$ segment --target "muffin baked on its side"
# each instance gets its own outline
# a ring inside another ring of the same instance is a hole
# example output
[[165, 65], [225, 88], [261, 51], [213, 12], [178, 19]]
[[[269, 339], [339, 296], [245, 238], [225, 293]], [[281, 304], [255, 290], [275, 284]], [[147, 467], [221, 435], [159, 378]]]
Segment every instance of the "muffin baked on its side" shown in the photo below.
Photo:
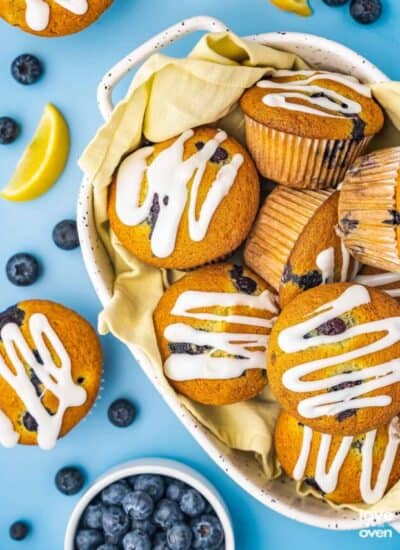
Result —
[[400, 422], [398, 416], [379, 429], [355, 436], [332, 436], [314, 431], [301, 423], [297, 419], [283, 411], [277, 421], [274, 438], [277, 457], [284, 471], [291, 477], [298, 481], [303, 481], [317, 491], [325, 498], [337, 504], [355, 504], [362, 503], [373, 504], [379, 501], [400, 479]]
[[353, 435], [371, 430], [388, 423], [400, 410], [400, 308], [395, 299], [380, 291], [353, 283], [337, 283], [317, 287], [300, 294], [285, 307], [272, 328], [268, 349], [268, 376], [271, 389], [283, 408], [301, 422], [318, 431], [341, 435]]
[[284, 185], [301, 188], [323, 188], [336, 187], [342, 179], [347, 169], [363, 151], [373, 136], [382, 128], [384, 119], [382, 110], [372, 97], [370, 88], [351, 76], [317, 70], [290, 71], [286, 70], [277, 70], [245, 92], [240, 103], [245, 116], [247, 145], [262, 175]]
[[255, 166], [246, 150], [236, 141], [221, 130], [210, 128], [200, 128], [185, 132], [177, 138], [139, 149], [124, 159], [118, 169], [110, 188], [108, 209], [111, 228], [126, 249], [144, 262], [159, 267], [179, 269], [190, 269], [225, 258], [237, 249], [247, 236], [256, 215], [259, 203], [259, 180]]
[[242, 266], [227, 264], [203, 268], [187, 275], [167, 289], [154, 312], [154, 322], [165, 374], [172, 386], [180, 393], [194, 400], [205, 404], [220, 405], [247, 400], [257, 395], [267, 385], [266, 362], [266, 352], [268, 335], [274, 319], [278, 312], [273, 292], [261, 279]]
[[59, 304], [43, 300], [28, 300], [7, 309], [0, 314], [0, 442], [9, 448], [17, 443], [31, 445], [37, 444], [44, 449], [49, 449], [55, 446], [58, 438], [64, 436], [88, 413], [95, 401], [99, 390], [102, 373], [102, 353], [99, 341], [93, 328], [77, 313]]

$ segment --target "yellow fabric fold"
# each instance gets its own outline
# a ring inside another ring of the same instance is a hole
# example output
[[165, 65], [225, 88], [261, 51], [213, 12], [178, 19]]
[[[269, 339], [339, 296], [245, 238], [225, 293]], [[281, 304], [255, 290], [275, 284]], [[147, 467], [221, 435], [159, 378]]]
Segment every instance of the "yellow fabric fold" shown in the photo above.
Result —
[[[94, 208], [97, 230], [111, 261], [113, 272], [106, 275], [114, 281], [113, 296], [99, 316], [99, 329], [101, 333], [111, 332], [126, 344], [138, 346], [150, 360], [157, 372], [160, 385], [171, 394], [216, 437], [229, 448], [250, 453], [262, 467], [267, 480], [279, 474], [273, 450], [272, 438], [279, 407], [268, 389], [256, 398], [249, 401], [222, 407], [213, 407], [201, 405], [174, 393], [164, 377], [152, 320], [152, 313], [169, 282], [181, 276], [179, 272], [167, 272], [144, 264], [125, 250], [110, 230], [107, 213], [107, 188], [122, 157], [139, 146], [143, 136], [155, 143], [174, 136], [188, 129], [204, 124], [216, 124], [240, 139], [243, 138], [243, 117], [236, 104], [244, 91], [272, 69], [302, 69], [308, 66], [295, 55], [240, 38], [231, 33], [215, 33], [204, 36], [186, 59], [175, 59], [158, 53], [150, 57], [136, 73], [126, 96], [115, 108], [108, 122], [102, 126], [80, 159], [80, 166], [94, 189]], [[385, 83], [372, 86], [374, 95], [382, 104], [396, 127], [400, 128], [400, 83]], [[400, 485], [385, 498], [387, 511], [400, 508]], [[397, 131], [386, 133], [386, 143], [394, 142], [400, 136]], [[375, 147], [379, 147], [379, 141], [375, 139]]]

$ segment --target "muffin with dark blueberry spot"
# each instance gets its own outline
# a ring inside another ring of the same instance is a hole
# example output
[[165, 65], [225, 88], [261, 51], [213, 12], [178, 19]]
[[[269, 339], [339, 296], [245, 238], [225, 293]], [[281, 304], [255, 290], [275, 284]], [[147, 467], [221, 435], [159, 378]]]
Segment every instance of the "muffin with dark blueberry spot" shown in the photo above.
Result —
[[255, 165], [246, 150], [235, 140], [221, 130], [204, 127], [184, 132], [181, 136], [136, 150], [122, 161], [111, 184], [108, 199], [108, 211], [112, 231], [127, 250], [146, 263], [159, 267], [187, 270], [225, 259], [239, 247], [249, 233], [259, 205], [260, 185]]
[[275, 296], [271, 288], [260, 278], [245, 267], [231, 264], [221, 264], [200, 269], [189, 274], [168, 288], [161, 299], [154, 313], [154, 321], [158, 343], [164, 365], [164, 373], [176, 391], [194, 400], [205, 404], [222, 405], [246, 400], [257, 395], [266, 386], [266, 352], [268, 336], [275, 317], [278, 313]]

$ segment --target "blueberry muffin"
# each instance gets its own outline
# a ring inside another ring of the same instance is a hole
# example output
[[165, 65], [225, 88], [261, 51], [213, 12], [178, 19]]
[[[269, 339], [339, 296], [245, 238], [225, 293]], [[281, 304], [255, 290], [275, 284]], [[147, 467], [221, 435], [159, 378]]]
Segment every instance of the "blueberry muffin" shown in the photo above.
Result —
[[110, 6], [113, 0], [1, 0], [0, 5], [0, 17], [10, 24], [18, 27], [25, 31], [39, 36], [52, 37], [62, 36], [78, 32], [90, 25]]
[[363, 285], [376, 288], [386, 293], [395, 298], [399, 303], [400, 299], [400, 272], [396, 273], [387, 272], [371, 266], [363, 265], [359, 273], [354, 279], [354, 281]]
[[154, 313], [154, 322], [159, 347], [164, 365], [164, 373], [176, 391], [200, 403], [211, 405], [229, 404], [249, 399], [260, 393], [267, 383], [266, 369], [266, 351], [268, 335], [274, 319], [278, 312], [273, 292], [262, 280], [247, 269], [238, 265], [222, 264], [203, 268], [187, 275], [169, 288], [162, 297]]
[[347, 173], [342, 186], [339, 204], [339, 219], [340, 229], [347, 247], [354, 256], [362, 263], [390, 272], [400, 272], [400, 147], [385, 149], [368, 154], [358, 159]]
[[277, 456], [282, 467], [288, 475], [298, 481], [303, 481], [327, 499], [337, 504], [356, 504], [365, 503], [371, 505], [379, 501], [400, 479], [400, 419], [396, 417], [387, 424], [375, 430], [355, 436], [333, 436], [314, 431], [286, 412], [282, 412], [276, 424], [274, 437]]
[[356, 267], [354, 262], [337, 233], [338, 216], [337, 212], [339, 193], [332, 190], [298, 190], [278, 185], [267, 198], [260, 211], [245, 246], [244, 255], [246, 264], [279, 292], [280, 307], [282, 308], [301, 292], [322, 284], [348, 281]]
[[68, 433], [90, 410], [98, 394], [102, 372], [102, 354], [100, 344], [95, 332], [86, 320], [68, 308], [53, 302], [42, 300], [28, 300], [9, 308], [0, 314], [0, 443], [8, 447], [18, 444], [37, 445], [46, 450], [54, 447], [58, 438]]
[[382, 128], [384, 119], [382, 110], [372, 98], [370, 88], [351, 76], [317, 70], [290, 71], [286, 70], [277, 70], [245, 92], [241, 99], [241, 105], [245, 118], [247, 145], [262, 175], [284, 185], [300, 188], [323, 188], [336, 187], [342, 179], [347, 169], [363, 151], [372, 137]]
[[144, 262], [159, 267], [182, 269], [191, 269], [225, 257], [237, 249], [247, 235], [255, 218], [259, 203], [259, 180], [254, 164], [245, 149], [223, 131], [209, 128], [201, 128], [187, 131], [180, 136], [155, 145], [139, 149], [124, 159], [117, 171], [109, 191], [109, 218], [112, 229], [124, 247]]
[[351, 283], [337, 283], [317, 287], [300, 294], [286, 306], [272, 328], [268, 349], [268, 376], [271, 389], [283, 408], [301, 422], [318, 431], [341, 435], [353, 435], [371, 430], [389, 422], [400, 410], [400, 308], [395, 299], [378, 290]]

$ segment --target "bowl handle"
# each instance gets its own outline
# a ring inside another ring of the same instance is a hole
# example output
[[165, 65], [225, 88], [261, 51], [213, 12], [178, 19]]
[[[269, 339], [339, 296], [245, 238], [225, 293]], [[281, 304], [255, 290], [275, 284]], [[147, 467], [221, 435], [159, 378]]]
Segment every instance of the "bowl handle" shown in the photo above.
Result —
[[217, 19], [207, 16], [197, 16], [182, 21], [168, 28], [147, 41], [143, 44], [134, 50], [110, 69], [105, 75], [98, 86], [97, 93], [97, 100], [100, 112], [104, 119], [108, 120], [113, 110], [112, 97], [112, 93], [114, 88], [124, 76], [136, 66], [142, 62], [155, 52], [196, 31], [221, 32], [228, 30], [225, 24]]

